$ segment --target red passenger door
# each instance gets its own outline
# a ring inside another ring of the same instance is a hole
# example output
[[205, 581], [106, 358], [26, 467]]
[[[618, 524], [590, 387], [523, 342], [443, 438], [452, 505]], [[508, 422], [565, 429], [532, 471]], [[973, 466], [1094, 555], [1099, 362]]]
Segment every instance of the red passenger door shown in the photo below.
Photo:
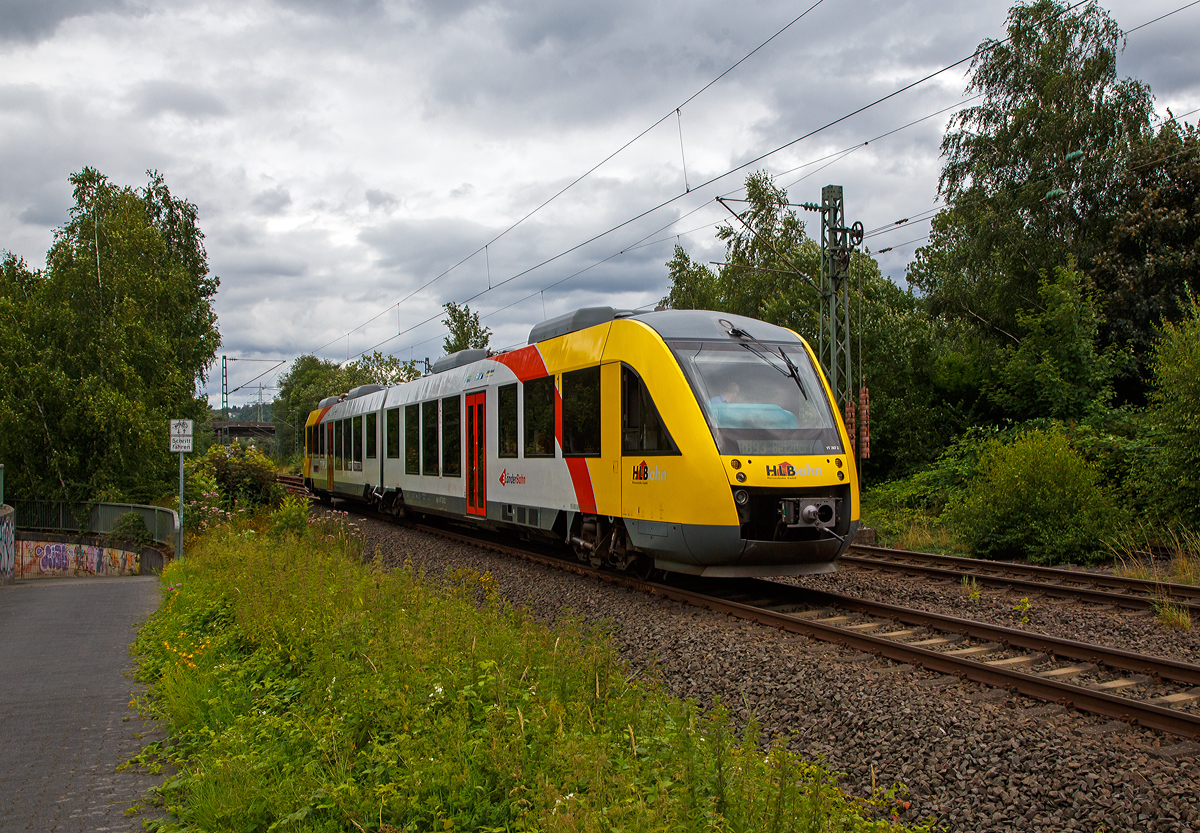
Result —
[[486, 517], [486, 457], [485, 392], [466, 394], [466, 440], [467, 462], [466, 482], [467, 498], [467, 514]]

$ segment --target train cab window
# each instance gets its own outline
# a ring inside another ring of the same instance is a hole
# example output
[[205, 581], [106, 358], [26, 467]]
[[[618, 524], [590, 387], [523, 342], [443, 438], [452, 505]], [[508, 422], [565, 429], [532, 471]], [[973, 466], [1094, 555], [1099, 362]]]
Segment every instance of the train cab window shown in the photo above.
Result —
[[658, 412], [643, 380], [629, 366], [622, 366], [622, 455], [642, 456], [654, 454], [661, 455], [673, 455], [679, 453]]
[[442, 399], [442, 459], [443, 475], [451, 477], [461, 477], [461, 400], [459, 396]]
[[497, 401], [498, 455], [501, 458], [516, 458], [518, 454], [518, 411], [517, 384], [512, 384], [498, 387]]
[[350, 467], [353, 470], [361, 471], [362, 467], [361, 465], [363, 457], [363, 416], [355, 416], [352, 421], [352, 429], [351, 436], [352, 447], [351, 454], [347, 456], [355, 464]]
[[600, 456], [600, 366], [590, 368], [564, 373], [562, 379], [563, 435], [562, 439], [564, 456]]
[[420, 455], [419, 451], [420, 435], [420, 406], [416, 404], [410, 404], [405, 407], [405, 475], [420, 475]]
[[524, 457], [555, 457], [554, 423], [555, 419], [555, 392], [554, 377], [550, 376], [539, 379], [531, 380], [524, 383]]
[[365, 428], [366, 450], [365, 455], [367, 459], [376, 459], [377, 455], [377, 413], [368, 413], [365, 417]]
[[438, 400], [432, 400], [422, 404], [422, 475], [437, 476], [439, 472], [439, 443]]
[[334, 466], [336, 470], [343, 470], [343, 426], [344, 420], [336, 420], [334, 430], [334, 455], [335, 459]]
[[398, 459], [400, 455], [400, 427], [399, 408], [393, 408], [386, 412], [385, 428], [386, 432], [386, 455], [388, 459]]

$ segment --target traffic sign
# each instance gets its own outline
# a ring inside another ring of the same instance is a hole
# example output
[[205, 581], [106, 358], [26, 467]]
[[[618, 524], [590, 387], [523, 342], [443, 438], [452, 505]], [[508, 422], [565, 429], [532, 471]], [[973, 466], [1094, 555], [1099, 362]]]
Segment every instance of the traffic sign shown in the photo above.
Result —
[[172, 453], [177, 452], [182, 453], [187, 452], [189, 453], [193, 451], [193, 438], [191, 435], [183, 436], [172, 435], [170, 438], [170, 450]]
[[193, 421], [189, 419], [179, 419], [175, 420], [170, 420], [170, 435], [173, 437], [191, 437], [193, 433]]

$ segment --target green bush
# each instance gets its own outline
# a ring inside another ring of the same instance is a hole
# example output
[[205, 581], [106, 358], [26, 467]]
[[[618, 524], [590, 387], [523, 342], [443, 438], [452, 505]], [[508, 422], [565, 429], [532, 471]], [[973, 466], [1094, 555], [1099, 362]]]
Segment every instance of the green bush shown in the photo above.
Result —
[[211, 477], [218, 487], [227, 509], [233, 509], [235, 502], [245, 508], [253, 508], [261, 505], [276, 504], [282, 499], [283, 491], [276, 481], [276, 470], [272, 461], [255, 448], [234, 442], [228, 445], [214, 445], [195, 463], [195, 468]]
[[141, 516], [135, 512], [128, 512], [119, 516], [108, 537], [112, 541], [128, 542], [139, 548], [151, 545], [153, 541], [152, 535]]
[[278, 538], [290, 537], [298, 537], [304, 535], [309, 522], [309, 504], [307, 499], [288, 494], [272, 514], [271, 534]]
[[1171, 516], [1194, 528], [1200, 527], [1200, 303], [1189, 293], [1184, 318], [1179, 324], [1164, 322], [1160, 338], [1155, 347], [1150, 415], [1158, 447], [1157, 484], [1158, 505]]
[[963, 500], [950, 508], [949, 518], [975, 554], [986, 558], [1003, 559], [1026, 557], [1035, 564], [1077, 563], [1096, 561], [1117, 521], [1116, 505], [1100, 481], [1097, 469], [1073, 449], [1061, 429], [1054, 427], [1047, 430], [1025, 430], [1008, 446], [995, 438], [984, 447], [976, 474], [970, 482]]

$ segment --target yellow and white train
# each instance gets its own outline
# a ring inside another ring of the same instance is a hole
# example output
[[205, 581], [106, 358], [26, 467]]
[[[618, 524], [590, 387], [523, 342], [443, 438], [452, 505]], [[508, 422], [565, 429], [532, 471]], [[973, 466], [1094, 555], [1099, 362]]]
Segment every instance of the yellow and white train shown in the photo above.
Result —
[[582, 309], [533, 327], [526, 347], [493, 355], [469, 349], [439, 359], [426, 377], [394, 386], [367, 385], [323, 400], [306, 421], [304, 473], [307, 487], [323, 499], [337, 497], [366, 502], [395, 515], [436, 515], [570, 544], [581, 559], [622, 569], [656, 569], [707, 576], [789, 575], [832, 571], [858, 526], [859, 497], [854, 458], [830, 389], [809, 346], [795, 332], [756, 320], [718, 312], [673, 310], [638, 313], [599, 307]]

